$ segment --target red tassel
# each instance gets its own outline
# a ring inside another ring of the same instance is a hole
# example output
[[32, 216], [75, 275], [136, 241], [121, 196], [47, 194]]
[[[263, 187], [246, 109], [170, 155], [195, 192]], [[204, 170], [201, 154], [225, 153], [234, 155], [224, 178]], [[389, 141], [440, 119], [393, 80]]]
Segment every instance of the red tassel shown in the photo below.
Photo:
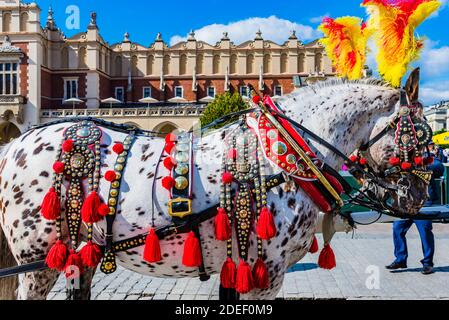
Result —
[[81, 211], [81, 216], [83, 221], [87, 223], [94, 223], [100, 221], [103, 217], [103, 216], [99, 214], [98, 210], [101, 202], [98, 194], [96, 191], [92, 191], [85, 200], [82, 206]]
[[318, 263], [319, 267], [325, 269], [333, 269], [336, 265], [335, 255], [330, 245], [326, 244], [323, 248], [319, 256]]
[[171, 133], [170, 133], [166, 135], [165, 140], [166, 143], [173, 143], [177, 141], [177, 136], [175, 134]]
[[217, 240], [221, 241], [225, 241], [230, 239], [232, 234], [230, 223], [228, 216], [223, 208], [219, 208], [218, 213], [215, 218], [215, 235]]
[[236, 265], [233, 260], [229, 257], [228, 256], [222, 267], [220, 275], [220, 280], [222, 287], [228, 289], [235, 288], [236, 282]]
[[261, 209], [261, 212], [259, 218], [257, 222], [256, 230], [258, 237], [264, 240], [268, 240], [272, 238], [276, 235], [276, 227], [274, 221], [273, 215], [269, 209], [265, 207]]
[[171, 142], [170, 142], [166, 144], [164, 148], [164, 151], [168, 154], [170, 154], [175, 146], [175, 143]]
[[112, 149], [116, 154], [120, 154], [124, 151], [124, 147], [122, 143], [118, 143], [114, 144], [114, 145]]
[[356, 163], [354, 162], [358, 162], [358, 157], [355, 155], [351, 155], [349, 158], [351, 162]]
[[254, 284], [255, 287], [260, 289], [264, 289], [268, 288], [269, 284], [269, 277], [267, 268], [266, 264], [261, 260], [263, 259], [258, 258], [253, 268], [253, 272]]
[[143, 259], [148, 262], [151, 263], [157, 262], [161, 260], [162, 259], [161, 254], [161, 250], [160, 246], [159, 239], [153, 228], [151, 228], [146, 238], [146, 240], [143, 255]]
[[389, 163], [393, 166], [396, 166], [400, 164], [400, 159], [396, 157], [391, 158], [389, 159]]
[[232, 183], [234, 178], [233, 179], [233, 175], [229, 172], [224, 172], [222, 176], [222, 182], [225, 184], [230, 184]]
[[117, 178], [115, 171], [111, 170], [109, 170], [105, 172], [104, 178], [109, 182], [114, 182], [112, 181], [116, 180], [116, 176]]
[[96, 244], [89, 240], [85, 246], [81, 249], [79, 254], [81, 257], [84, 266], [93, 268], [97, 266], [100, 262], [102, 257], [102, 253], [100, 247]]
[[60, 174], [63, 173], [65, 167], [64, 163], [60, 162], [61, 161], [56, 161], [53, 165], [53, 169], [56, 174]]
[[229, 150], [228, 153], [228, 158], [234, 160], [236, 159], [237, 155], [237, 150], [234, 148], [233, 148]]
[[252, 99], [255, 104], [259, 104], [261, 100], [260, 96], [259, 95], [255, 95]]
[[367, 163], [367, 159], [365, 158], [360, 158], [359, 163], [361, 165], [366, 165]]
[[401, 164], [401, 168], [404, 170], [409, 170], [412, 166], [412, 164], [408, 162], [404, 162]]
[[83, 274], [84, 270], [83, 262], [79, 253], [78, 253], [73, 249], [71, 249], [65, 265], [65, 275], [67, 278], [71, 276], [76, 269], [77, 267], [79, 271], [79, 274]]
[[175, 181], [171, 176], [167, 176], [162, 179], [162, 185], [165, 189], [170, 190], [174, 187], [175, 183]]
[[48, 220], [55, 220], [59, 217], [61, 208], [60, 205], [60, 200], [58, 195], [54, 187], [51, 187], [45, 196], [42, 202], [41, 207], [41, 212], [44, 218]]
[[424, 164], [423, 163], [423, 158], [421, 157], [415, 157], [414, 159], [414, 163], [419, 166], [420, 165]]
[[170, 171], [176, 166], [175, 160], [170, 156], [168, 157], [166, 157], [163, 162], [165, 168]]
[[200, 244], [198, 239], [193, 231], [191, 231], [188, 236], [186, 240], [185, 239], [184, 250], [182, 259], [182, 263], [184, 266], [191, 267], [197, 267], [201, 265], [202, 259]]
[[64, 270], [66, 263], [66, 262], [68, 255], [68, 249], [66, 245], [61, 240], [57, 240], [57, 242], [53, 245], [48, 253], [45, 261], [48, 267], [60, 271]]
[[238, 293], [244, 294], [250, 292], [254, 287], [254, 282], [251, 269], [248, 263], [247, 262], [240, 259], [239, 265], [237, 269], [236, 284], [236, 288], [235, 288]]
[[312, 243], [309, 249], [309, 253], [313, 254], [317, 252], [318, 252], [319, 248], [318, 243], [316, 236], [314, 236], [313, 239]]
[[62, 145], [62, 150], [65, 152], [69, 152], [73, 150], [73, 140], [69, 139], [65, 141], [64, 141]]
[[104, 217], [105, 216], [109, 214], [110, 213], [110, 209], [108, 205], [104, 203], [102, 203], [98, 208], [98, 214]]

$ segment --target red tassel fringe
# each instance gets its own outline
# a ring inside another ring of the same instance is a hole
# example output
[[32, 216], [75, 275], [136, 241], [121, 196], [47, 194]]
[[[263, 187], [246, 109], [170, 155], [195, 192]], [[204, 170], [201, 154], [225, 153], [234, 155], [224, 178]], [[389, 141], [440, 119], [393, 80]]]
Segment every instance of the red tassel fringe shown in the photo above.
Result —
[[100, 247], [96, 244], [91, 241], [88, 241], [86, 245], [81, 249], [79, 254], [81, 257], [82, 262], [84, 266], [93, 268], [97, 266], [101, 260], [102, 256], [103, 256]]
[[114, 144], [114, 145], [112, 149], [113, 149], [113, 150], [116, 154], [120, 154], [124, 151], [124, 147], [122, 143], [118, 143]]
[[62, 150], [65, 152], [69, 152], [73, 150], [73, 140], [69, 139], [65, 141], [64, 141], [62, 145]]
[[219, 208], [218, 213], [215, 218], [215, 235], [217, 240], [221, 241], [225, 241], [230, 239], [232, 234], [230, 223], [228, 216], [223, 208]]
[[222, 180], [223, 184], [230, 184], [232, 183], [234, 178], [233, 179], [233, 175], [229, 172], [224, 172], [222, 176]]
[[335, 255], [330, 245], [326, 244], [322, 250], [319, 256], [318, 263], [319, 267], [321, 268], [330, 270], [336, 267], [336, 262]]
[[99, 214], [99, 207], [101, 202], [98, 194], [96, 191], [92, 191], [85, 200], [82, 206], [81, 211], [81, 216], [83, 221], [87, 223], [94, 223], [100, 221], [103, 217], [103, 216]]
[[232, 289], [230, 288], [235, 288], [236, 282], [236, 265], [233, 260], [229, 257], [228, 256], [222, 267], [222, 269], [220, 275], [220, 281], [223, 288]]
[[314, 253], [318, 252], [319, 248], [318, 243], [316, 236], [314, 236], [313, 239], [312, 243], [309, 249], [309, 253], [315, 254]]
[[175, 147], [175, 143], [171, 142], [169, 143], [167, 143], [164, 148], [164, 151], [168, 154], [170, 154], [174, 147]]
[[162, 185], [165, 189], [170, 190], [174, 187], [175, 183], [175, 181], [171, 176], [167, 176], [162, 179]]
[[161, 251], [159, 239], [153, 228], [151, 228], [146, 238], [146, 240], [143, 255], [143, 259], [148, 262], [151, 263], [157, 262], [161, 260], [162, 259], [161, 255]]
[[274, 222], [274, 218], [272, 213], [271, 212], [268, 208], [264, 207], [261, 211], [259, 218], [257, 222], [256, 230], [258, 237], [264, 240], [268, 240], [272, 238], [276, 235], [276, 226]]
[[166, 157], [163, 161], [164, 166], [167, 170], [171, 171], [176, 165], [175, 160], [170, 156], [168, 157]]
[[48, 220], [55, 220], [59, 217], [61, 208], [60, 205], [60, 200], [58, 195], [54, 187], [51, 187], [45, 196], [42, 202], [41, 207], [41, 212], [43, 217]]
[[237, 269], [236, 283], [236, 287], [235, 288], [238, 293], [244, 294], [250, 292], [254, 287], [254, 282], [252, 272], [250, 267], [248, 263], [247, 262], [240, 259], [239, 265]]
[[56, 174], [60, 174], [63, 173], [65, 167], [64, 163], [60, 162], [61, 161], [56, 161], [53, 165], [53, 169]]
[[73, 249], [71, 249], [65, 265], [65, 276], [68, 278], [73, 275], [73, 274], [77, 267], [79, 271], [79, 274], [82, 274], [84, 271], [84, 267], [82, 259], [79, 253], [78, 253]]
[[184, 266], [191, 267], [197, 267], [201, 265], [202, 259], [200, 244], [198, 239], [193, 231], [191, 231], [188, 236], [185, 242], [184, 246], [184, 250], [182, 259], [182, 263]]
[[104, 178], [109, 182], [111, 182], [115, 180], [116, 179], [116, 175], [115, 171], [111, 170], [107, 170], [104, 176]]
[[45, 261], [48, 267], [52, 269], [55, 269], [59, 271], [63, 271], [65, 267], [68, 255], [68, 249], [66, 245], [61, 240], [57, 240], [57, 242], [53, 245], [48, 253]]
[[100, 204], [100, 205], [98, 209], [98, 214], [104, 217], [105, 216], [109, 214], [110, 210], [109, 206], [107, 204], [104, 203]]
[[259, 258], [258, 258], [253, 268], [253, 272], [254, 284], [255, 288], [264, 289], [268, 288], [269, 284], [269, 277], [267, 267], [265, 263]]

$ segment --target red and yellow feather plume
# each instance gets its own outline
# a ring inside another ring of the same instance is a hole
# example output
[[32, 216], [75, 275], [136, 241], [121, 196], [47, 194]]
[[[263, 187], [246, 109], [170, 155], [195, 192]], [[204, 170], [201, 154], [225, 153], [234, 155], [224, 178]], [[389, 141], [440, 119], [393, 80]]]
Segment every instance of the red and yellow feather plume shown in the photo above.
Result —
[[380, 73], [386, 81], [398, 88], [401, 84], [401, 80], [407, 71], [408, 65], [419, 57], [419, 53], [423, 44], [422, 40], [415, 38], [414, 32], [417, 26], [430, 16], [434, 12], [438, 9], [441, 4], [438, 0], [364, 0], [362, 6], [366, 7], [370, 15], [369, 26], [376, 30], [377, 38], [377, 43], [379, 51], [377, 57], [378, 69]]
[[367, 44], [368, 39], [372, 33], [366, 26], [360, 18], [347, 16], [335, 19], [329, 18], [325, 18], [319, 28], [326, 36], [319, 41], [325, 46], [328, 57], [329, 56], [338, 75], [353, 80], [361, 78], [366, 60]]

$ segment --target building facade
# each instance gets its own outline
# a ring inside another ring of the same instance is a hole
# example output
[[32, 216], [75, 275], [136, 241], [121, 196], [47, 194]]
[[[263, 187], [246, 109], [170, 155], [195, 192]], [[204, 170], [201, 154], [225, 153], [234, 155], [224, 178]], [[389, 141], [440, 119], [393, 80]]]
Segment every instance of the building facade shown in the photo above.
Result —
[[[77, 115], [90, 115], [121, 123], [132, 123], [144, 129], [169, 131], [177, 127], [189, 130], [206, 106], [216, 95], [226, 92], [238, 92], [243, 96], [248, 96], [248, 83], [261, 93], [277, 96], [289, 93], [306, 82], [333, 76], [332, 65], [319, 41], [303, 44], [294, 33], [282, 44], [263, 39], [263, 35], [258, 31], [253, 39], [236, 46], [225, 32], [217, 44], [209, 44], [195, 39], [195, 33], [191, 32], [187, 40], [170, 46], [165, 43], [161, 34], [157, 34], [153, 43], [147, 47], [132, 41], [130, 35], [126, 33], [122, 41], [111, 45], [102, 38], [95, 13], [91, 13], [90, 22], [85, 30], [68, 39], [59, 29], [50, 8], [46, 21], [40, 21], [41, 10], [36, 3], [26, 4], [16, 0], [0, 0], [0, 99], [0, 141], [5, 142], [33, 125], [50, 121], [62, 117]], [[119, 102], [104, 102], [107, 98], [116, 98]]]
[[444, 130], [448, 130], [449, 126], [449, 101], [443, 101], [439, 103], [434, 105], [432, 105], [427, 107], [425, 111], [425, 116], [429, 124], [434, 132]]

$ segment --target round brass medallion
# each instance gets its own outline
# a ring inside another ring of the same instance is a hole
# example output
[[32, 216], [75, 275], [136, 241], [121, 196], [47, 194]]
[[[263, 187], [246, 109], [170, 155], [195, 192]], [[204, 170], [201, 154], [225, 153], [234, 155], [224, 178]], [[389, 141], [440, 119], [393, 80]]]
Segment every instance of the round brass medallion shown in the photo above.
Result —
[[180, 176], [175, 179], [175, 188], [179, 190], [184, 190], [188, 185], [188, 180], [184, 177]]
[[189, 171], [188, 165], [186, 164], [177, 164], [179, 165], [175, 168], [175, 172], [179, 175], [186, 175]]
[[296, 159], [295, 155], [291, 154], [290, 154], [286, 156], [286, 162], [289, 164], [293, 165], [295, 164], [297, 159]]
[[85, 158], [82, 154], [78, 153], [75, 153], [70, 159], [70, 166], [73, 168], [77, 169], [82, 168], [85, 162]]
[[178, 163], [185, 162], [183, 163], [188, 162], [189, 158], [188, 153], [184, 152], [177, 152], [175, 156], [175, 159]]
[[284, 155], [287, 151], [287, 147], [285, 143], [278, 141], [274, 143], [273, 142], [272, 149], [271, 147], [273, 153], [279, 156], [280, 156]]

